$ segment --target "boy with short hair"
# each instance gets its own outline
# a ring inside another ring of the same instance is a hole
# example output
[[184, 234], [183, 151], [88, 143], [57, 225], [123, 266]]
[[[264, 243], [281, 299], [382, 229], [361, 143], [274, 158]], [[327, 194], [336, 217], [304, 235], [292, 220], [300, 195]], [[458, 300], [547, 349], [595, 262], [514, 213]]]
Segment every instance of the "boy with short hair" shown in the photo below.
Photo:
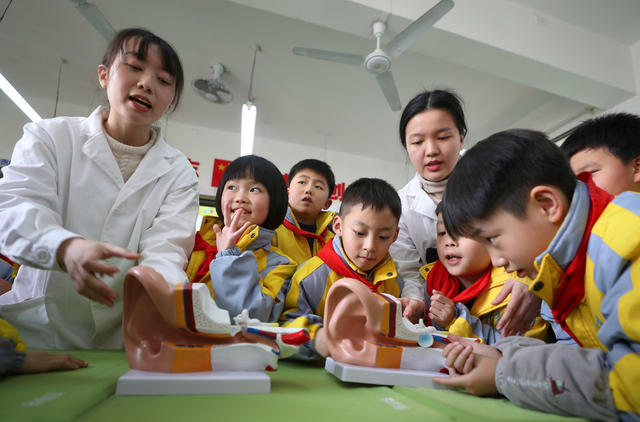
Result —
[[627, 113], [615, 113], [597, 117], [587, 120], [580, 124], [562, 144], [561, 148], [569, 158], [570, 164], [575, 174], [586, 172], [592, 173], [595, 184], [615, 196], [626, 190], [640, 191], [640, 116]]
[[350, 185], [345, 191], [339, 213], [333, 220], [333, 225], [336, 235], [332, 241], [326, 244], [318, 254], [300, 266], [292, 278], [290, 288], [285, 301], [284, 311], [281, 317], [282, 325], [294, 327], [307, 327], [312, 339], [298, 351], [297, 357], [304, 359], [311, 359], [328, 356], [328, 349], [323, 329], [323, 319], [326, 294], [334, 282], [346, 277], [360, 280], [374, 291], [399, 296], [404, 285], [387, 250], [397, 237], [401, 206], [397, 191], [382, 179], [361, 178]]
[[[447, 231], [442, 216], [444, 201], [440, 201], [435, 211], [437, 217], [436, 232], [436, 245], [439, 259], [435, 262], [421, 267], [420, 272], [426, 281], [427, 314], [432, 324], [439, 330], [446, 330], [453, 334], [463, 337], [474, 337], [491, 346], [502, 337], [502, 332], [496, 326], [509, 301], [508, 298], [495, 305], [492, 303], [509, 278], [517, 279], [517, 275], [508, 273], [501, 267], [491, 266], [491, 259], [485, 247], [479, 242], [473, 239], [461, 236], [454, 239]], [[535, 321], [524, 335], [535, 338], [544, 339], [547, 329], [547, 323], [538, 316]]]
[[439, 380], [443, 384], [465, 386], [471, 393], [482, 395], [501, 393], [519, 406], [560, 414], [580, 416], [592, 419], [637, 419], [640, 415], [640, 332], [637, 328], [640, 303], [640, 193], [625, 192], [614, 198], [594, 184], [588, 174], [580, 175], [577, 181], [563, 152], [541, 133], [527, 130], [509, 130], [495, 134], [477, 144], [462, 157], [451, 176], [446, 190], [443, 214], [446, 227], [455, 235], [468, 235], [481, 241], [489, 251], [493, 265], [530, 277], [529, 289], [549, 304], [556, 319], [581, 347], [547, 343], [524, 337], [511, 337], [499, 341], [495, 348], [484, 345], [477, 346], [454, 340], [443, 352], [448, 364], [465, 375]]
[[289, 207], [283, 223], [277, 228], [272, 244], [278, 247], [288, 256], [299, 265], [318, 253], [323, 246], [334, 236], [331, 225], [335, 212], [326, 211], [332, 203], [331, 196], [335, 187], [335, 177], [329, 165], [323, 161], [315, 159], [306, 159], [294, 164], [289, 173]]

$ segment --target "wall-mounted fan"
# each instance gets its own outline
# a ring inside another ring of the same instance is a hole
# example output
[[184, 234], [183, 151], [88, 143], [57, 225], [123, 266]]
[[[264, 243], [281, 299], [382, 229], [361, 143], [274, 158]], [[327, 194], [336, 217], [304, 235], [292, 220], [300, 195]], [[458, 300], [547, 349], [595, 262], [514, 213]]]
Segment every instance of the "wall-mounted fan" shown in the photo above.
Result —
[[222, 77], [226, 70], [223, 64], [216, 63], [211, 66], [213, 71], [212, 77], [208, 78], [197, 78], [193, 80], [191, 84], [194, 89], [200, 96], [209, 101], [214, 103], [223, 104], [230, 103], [233, 99], [233, 94], [223, 86]]
[[391, 58], [396, 58], [401, 54], [424, 32], [449, 11], [453, 8], [454, 4], [453, 0], [442, 0], [408, 26], [388, 43], [383, 51], [381, 47], [381, 39], [386, 29], [385, 23], [380, 21], [373, 23], [373, 32], [376, 39], [376, 49], [366, 56], [355, 54], [298, 47], [293, 48], [293, 54], [329, 61], [359, 66], [364, 63], [365, 69], [370, 73], [374, 74], [379, 85], [389, 104], [391, 110], [396, 111], [401, 109], [401, 104], [393, 76], [391, 72]]

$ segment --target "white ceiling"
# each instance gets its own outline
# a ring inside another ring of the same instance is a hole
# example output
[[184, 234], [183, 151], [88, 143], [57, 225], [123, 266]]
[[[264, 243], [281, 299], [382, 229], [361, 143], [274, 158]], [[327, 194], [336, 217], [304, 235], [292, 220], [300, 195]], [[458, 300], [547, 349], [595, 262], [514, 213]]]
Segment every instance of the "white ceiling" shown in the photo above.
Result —
[[[93, 0], [115, 29], [138, 25], [154, 31], [174, 45], [183, 60], [186, 82], [181, 106], [171, 118], [188, 124], [239, 132], [241, 104], [246, 101], [254, 44], [259, 43], [263, 50], [257, 57], [253, 95], [258, 108], [257, 136], [387, 159], [404, 160], [396, 134], [400, 112], [391, 112], [373, 77], [362, 69], [293, 55], [291, 47], [298, 46], [365, 54], [373, 50], [375, 42], [371, 35], [371, 22], [386, 17], [388, 28], [383, 44], [435, 4], [437, 0]], [[470, 130], [469, 145], [494, 132], [509, 127], [530, 127], [551, 133], [591, 111], [609, 108], [637, 94], [631, 47], [640, 40], [640, 0], [457, 0], [454, 8], [393, 63], [393, 72], [403, 106], [417, 91], [439, 87], [454, 88], [465, 100]], [[107, 42], [93, 29], [68, 0], [15, 0], [0, 25], [0, 70], [27, 99], [54, 101], [60, 58], [68, 60], [62, 67], [60, 101], [86, 107], [87, 112], [105, 100], [97, 84], [95, 70]], [[210, 104], [192, 91], [190, 80], [208, 75], [211, 63], [221, 61], [229, 70], [224, 79], [236, 98], [229, 105]], [[51, 117], [52, 110], [40, 109], [42, 117]], [[0, 0], [0, 13], [9, 1]], [[2, 100], [0, 111], [8, 105]]]

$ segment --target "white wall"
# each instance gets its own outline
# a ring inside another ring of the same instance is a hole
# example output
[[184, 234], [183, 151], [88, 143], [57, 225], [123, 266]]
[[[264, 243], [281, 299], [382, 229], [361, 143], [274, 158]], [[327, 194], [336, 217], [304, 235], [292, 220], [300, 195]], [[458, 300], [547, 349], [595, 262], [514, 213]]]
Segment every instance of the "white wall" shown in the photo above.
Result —
[[[322, 148], [315, 148], [271, 139], [261, 138], [258, 132], [254, 147], [254, 153], [270, 160], [284, 173], [288, 172], [291, 166], [302, 159], [313, 158], [324, 160], [330, 164], [335, 174], [337, 183], [344, 182], [348, 185], [359, 177], [378, 177], [386, 180], [398, 190], [413, 176], [414, 171], [408, 159], [398, 162], [375, 159]], [[232, 160], [239, 155], [240, 134], [184, 124], [170, 119], [158, 122], [168, 143], [182, 151], [187, 157], [200, 162], [198, 170], [200, 182], [200, 193], [207, 195], [215, 195], [215, 188], [211, 187], [214, 158]], [[2, 132], [0, 139], [0, 158], [9, 158], [15, 144], [22, 133], [22, 126], [29, 120], [5, 98], [0, 100], [0, 125]], [[92, 110], [84, 106], [60, 103], [57, 115], [87, 115]], [[397, 149], [401, 148], [397, 139], [389, 139], [390, 158], [398, 156]], [[35, 101], [32, 106], [43, 114], [42, 110], [53, 110], [53, 104]], [[51, 117], [51, 113], [41, 117]], [[336, 210], [336, 202], [331, 208]]]

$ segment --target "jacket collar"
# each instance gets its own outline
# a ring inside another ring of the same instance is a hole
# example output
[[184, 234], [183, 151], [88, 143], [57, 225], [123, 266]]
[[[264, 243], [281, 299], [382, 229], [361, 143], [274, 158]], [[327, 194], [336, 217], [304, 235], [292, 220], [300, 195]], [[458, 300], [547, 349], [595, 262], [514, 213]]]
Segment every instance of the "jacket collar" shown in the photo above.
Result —
[[578, 180], [569, 210], [560, 228], [546, 250], [536, 258], [535, 265], [538, 269], [538, 273], [535, 279], [531, 282], [529, 286], [543, 286], [535, 293], [551, 306], [555, 303], [555, 293], [564, 279], [564, 274], [567, 267], [574, 258], [577, 252], [586, 227], [588, 215], [591, 204], [587, 185]]
[[332, 241], [333, 248], [337, 255], [353, 270], [375, 285], [384, 280], [395, 278], [397, 277], [397, 271], [394, 263], [390, 255], [387, 253], [386, 257], [371, 270], [369, 275], [362, 271], [354, 264], [349, 259], [343, 249], [341, 239], [339, 236], [335, 236]]
[[274, 231], [257, 225], [249, 226], [236, 243], [236, 246], [242, 251], [248, 250], [253, 251], [260, 249], [264, 249], [268, 251], [271, 249], [271, 242], [276, 231]]
[[562, 224], [546, 250], [536, 258], [537, 265], [540, 265], [544, 256], [548, 254], [554, 259], [559, 266], [565, 269], [574, 258], [576, 254], [586, 226], [588, 217], [589, 210], [591, 206], [588, 188], [585, 183], [578, 181], [575, 188], [573, 197], [567, 214]]
[[421, 186], [420, 179], [417, 173], [416, 173], [407, 186], [407, 196], [410, 200], [408, 201], [410, 209], [415, 212], [431, 219], [435, 219], [435, 210], [437, 205], [424, 191]]
[[[316, 234], [320, 234], [333, 222], [334, 213], [327, 211], [321, 211], [315, 221], [316, 229]], [[299, 223], [296, 218], [290, 206], [287, 208], [287, 212], [284, 219], [298, 228], [301, 228]]]

